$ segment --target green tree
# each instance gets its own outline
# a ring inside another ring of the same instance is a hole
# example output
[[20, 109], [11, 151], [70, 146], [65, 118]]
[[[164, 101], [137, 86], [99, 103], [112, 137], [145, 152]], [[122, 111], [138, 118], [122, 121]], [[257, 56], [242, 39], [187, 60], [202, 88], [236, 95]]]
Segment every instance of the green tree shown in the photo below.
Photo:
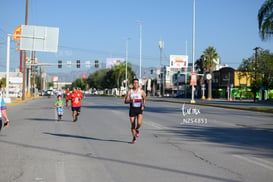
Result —
[[[207, 71], [211, 74], [213, 73], [213, 69], [214, 69], [216, 65], [215, 61], [219, 59], [220, 58], [215, 48], [211, 46], [209, 46], [203, 53], [204, 62], [204, 66]], [[208, 100], [211, 100], [212, 96], [212, 80], [210, 79], [208, 83], [209, 83], [208, 86]]]
[[[105, 89], [120, 88], [120, 84], [122, 80], [125, 80], [125, 75], [126, 67], [125, 63], [110, 69], [101, 69], [89, 75], [87, 79], [81, 80], [83, 79], [78, 79], [73, 82], [72, 85], [74, 87], [79, 87], [83, 89], [85, 89], [87, 84], [88, 84], [90, 88], [95, 88], [101, 90]], [[131, 80], [134, 78], [135, 74], [132, 70], [131, 68], [131, 64], [128, 64], [127, 67], [128, 75], [128, 79]]]
[[254, 100], [255, 102], [256, 97], [256, 93], [263, 85], [264, 89], [262, 90], [268, 90], [273, 88], [273, 54], [266, 50], [259, 49], [257, 52], [257, 55], [253, 55], [249, 58], [247, 59], [243, 59], [243, 60], [238, 69], [240, 71], [244, 74], [242, 75], [248, 78], [246, 79], [250, 79], [253, 94]]
[[86, 83], [85, 79], [79, 78], [77, 79], [76, 80], [72, 82], [72, 87], [81, 88], [81, 90], [85, 90]]
[[[205, 64], [204, 59], [204, 55], [200, 55], [202, 56], [195, 62], [195, 69], [198, 74], [202, 74], [204, 75], [206, 72]], [[199, 87], [200, 91], [199, 89], [200, 93], [201, 93], [201, 87], [204, 82], [204, 77], [205, 76], [200, 76], [199, 83]]]
[[36, 88], [39, 90], [41, 89], [41, 81], [40, 76], [36, 76], [35, 79]]
[[6, 77], [4, 77], [0, 80], [1, 84], [1, 88], [6, 86]]
[[107, 74], [109, 70], [110, 69], [101, 69], [103, 70], [99, 70], [92, 74], [88, 76], [87, 83], [91, 86], [89, 87], [99, 89], [103, 89], [107, 88], [105, 86], [105, 82], [106, 80], [109, 84], [109, 79], [107, 78]]
[[266, 0], [260, 8], [258, 14], [258, 24], [260, 35], [262, 40], [265, 40], [272, 37], [273, 33], [273, 0]]
[[53, 87], [53, 82], [48, 82], [48, 88], [51, 87]]
[[[118, 89], [120, 89], [120, 85], [124, 79], [125, 81], [126, 79], [126, 63], [123, 63], [119, 65], [114, 67], [113, 69], [114, 71], [113, 70], [113, 75], [116, 81], [117, 85], [116, 85]], [[131, 64], [129, 63], [127, 63], [127, 77], [129, 81], [133, 81], [131, 80], [135, 77], [135, 73], [132, 71]]]

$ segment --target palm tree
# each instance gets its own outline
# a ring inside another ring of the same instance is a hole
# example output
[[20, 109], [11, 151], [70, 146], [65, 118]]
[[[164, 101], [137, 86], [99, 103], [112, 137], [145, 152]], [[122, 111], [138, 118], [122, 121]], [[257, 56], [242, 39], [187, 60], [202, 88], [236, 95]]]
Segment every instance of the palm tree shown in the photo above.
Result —
[[[211, 74], [213, 73], [213, 69], [214, 69], [216, 65], [215, 61], [219, 59], [219, 56], [215, 48], [211, 46], [210, 46], [203, 52], [204, 60], [204, 65], [205, 67], [209, 72]], [[210, 78], [208, 88], [208, 100], [211, 100], [212, 96], [212, 81]]]
[[[200, 74], [204, 75], [206, 71], [206, 69], [204, 63], [204, 55], [200, 55], [202, 56], [195, 62], [195, 70], [196, 70], [198, 74]], [[204, 82], [204, 76], [201, 76], [199, 82], [200, 87], [199, 88], [201, 87]], [[203, 96], [202, 99], [205, 99]]]
[[262, 40], [265, 40], [269, 38], [273, 35], [273, 0], [266, 0], [260, 8], [258, 14], [258, 22], [260, 34]]
[[[120, 91], [120, 83], [122, 80], [126, 80], [125, 76], [126, 70], [126, 64], [124, 63], [123, 63], [119, 65], [114, 67], [114, 70], [113, 75], [115, 78], [117, 82], [117, 87]], [[132, 80], [134, 78], [135, 74], [132, 70], [131, 65], [130, 63], [127, 63], [127, 73], [128, 80]]]

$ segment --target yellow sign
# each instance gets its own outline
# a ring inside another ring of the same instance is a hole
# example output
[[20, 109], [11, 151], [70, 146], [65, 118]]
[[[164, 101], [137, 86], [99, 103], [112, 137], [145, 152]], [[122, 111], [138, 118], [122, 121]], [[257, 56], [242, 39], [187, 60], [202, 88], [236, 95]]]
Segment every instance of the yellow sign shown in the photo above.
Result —
[[21, 35], [21, 26], [18, 26], [13, 33], [13, 40], [21, 40], [21, 36], [15, 36], [17, 35]]

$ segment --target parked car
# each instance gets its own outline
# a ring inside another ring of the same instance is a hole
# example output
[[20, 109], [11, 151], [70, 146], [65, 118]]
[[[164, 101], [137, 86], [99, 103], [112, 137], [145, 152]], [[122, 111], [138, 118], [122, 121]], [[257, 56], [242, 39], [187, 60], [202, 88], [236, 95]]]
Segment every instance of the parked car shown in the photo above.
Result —
[[172, 97], [175, 98], [181, 98], [185, 97], [185, 92], [184, 91], [180, 91], [174, 94], [173, 95]]

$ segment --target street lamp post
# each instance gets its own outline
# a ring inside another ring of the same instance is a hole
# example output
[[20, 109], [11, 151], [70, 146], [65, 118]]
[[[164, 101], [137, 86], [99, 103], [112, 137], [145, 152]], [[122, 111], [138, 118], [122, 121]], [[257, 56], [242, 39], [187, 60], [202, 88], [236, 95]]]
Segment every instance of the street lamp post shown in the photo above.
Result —
[[142, 59], [142, 27], [143, 21], [136, 21], [140, 26], [140, 68], [139, 79], [141, 79], [141, 73]]
[[[193, 28], [192, 37], [193, 35], [192, 39], [193, 43], [192, 44], [192, 72], [196, 71], [194, 69], [195, 50], [195, 0], [193, 0]], [[192, 96], [191, 103], [195, 103], [194, 96], [194, 85], [192, 85]]]
[[[160, 69], [159, 67], [160, 71], [160, 78], [159, 91], [160, 97], [161, 95], [161, 86], [163, 83], [162, 78], [163, 80], [162, 74], [163, 76], [162, 72], [161, 67], [162, 69], [162, 50], [164, 47], [164, 41], [160, 40], [159, 42], [160, 54]], [[163, 90], [163, 97], [164, 95], [164, 88]]]
[[128, 40], [131, 38], [126, 38], [126, 77], [125, 75], [126, 79], [126, 91], [127, 93], [128, 82], [127, 84], [128, 81], [128, 77], [127, 79], [128, 75], [127, 67], [128, 59]]

